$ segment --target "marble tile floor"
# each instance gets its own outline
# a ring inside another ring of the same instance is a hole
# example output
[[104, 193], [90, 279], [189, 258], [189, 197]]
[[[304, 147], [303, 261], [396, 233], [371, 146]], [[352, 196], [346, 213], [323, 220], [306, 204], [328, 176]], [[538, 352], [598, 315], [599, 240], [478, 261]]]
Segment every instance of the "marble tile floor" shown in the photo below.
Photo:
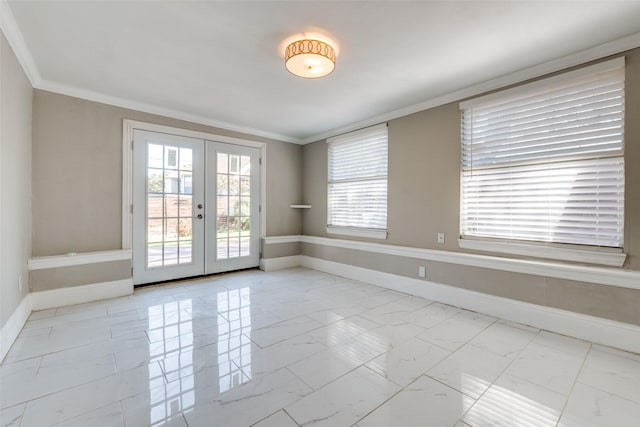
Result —
[[248, 271], [139, 289], [131, 296], [33, 313], [0, 368], [0, 426], [38, 426], [118, 427], [163, 426], [277, 426], [400, 426], [466, 427], [471, 426], [640, 426], [640, 356], [490, 317], [481, 314], [311, 270], [300, 268], [268, 273]]

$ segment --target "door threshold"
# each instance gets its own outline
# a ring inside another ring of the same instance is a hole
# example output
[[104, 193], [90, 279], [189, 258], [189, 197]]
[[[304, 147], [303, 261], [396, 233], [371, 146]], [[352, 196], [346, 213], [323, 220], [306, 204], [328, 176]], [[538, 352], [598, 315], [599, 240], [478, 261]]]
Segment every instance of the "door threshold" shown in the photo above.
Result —
[[205, 280], [213, 277], [222, 276], [246, 272], [251, 271], [260, 271], [259, 267], [255, 266], [257, 267], [253, 267], [229, 271], [209, 274], [193, 276], [163, 281], [160, 281], [134, 285], [134, 289], [140, 289], [155, 286], [161, 286], [173, 284], [177, 284], [186, 282], [195, 281]]

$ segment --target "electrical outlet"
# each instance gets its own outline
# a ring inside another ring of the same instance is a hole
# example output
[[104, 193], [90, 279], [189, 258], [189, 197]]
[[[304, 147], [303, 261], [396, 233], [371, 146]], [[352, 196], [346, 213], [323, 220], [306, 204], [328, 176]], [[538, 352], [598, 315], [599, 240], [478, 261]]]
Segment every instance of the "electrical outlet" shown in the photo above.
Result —
[[442, 244], [446, 243], [445, 242], [445, 233], [443, 232], [438, 232], [437, 235], [437, 243]]
[[20, 293], [22, 290], [22, 275], [19, 275], [18, 281], [19, 291]]
[[424, 265], [420, 265], [419, 268], [418, 276], [421, 278], [425, 278], [426, 276], [426, 266]]

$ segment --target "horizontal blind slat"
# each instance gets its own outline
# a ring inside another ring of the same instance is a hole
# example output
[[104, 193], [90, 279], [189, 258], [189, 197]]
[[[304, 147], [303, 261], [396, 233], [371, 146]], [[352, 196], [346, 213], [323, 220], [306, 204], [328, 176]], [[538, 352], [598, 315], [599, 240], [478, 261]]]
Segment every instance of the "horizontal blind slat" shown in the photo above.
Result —
[[328, 225], [336, 227], [350, 227], [385, 230], [387, 225], [387, 192], [388, 150], [387, 131], [386, 126], [377, 126], [368, 130], [363, 130], [333, 138], [329, 141], [328, 152]]
[[614, 70], [596, 75], [564, 80], [547, 88], [537, 84], [503, 100], [493, 97], [485, 104], [477, 102], [464, 109], [461, 123], [462, 151], [461, 165], [462, 199], [460, 222], [462, 236], [485, 237], [600, 246], [622, 247], [624, 223], [624, 70]]

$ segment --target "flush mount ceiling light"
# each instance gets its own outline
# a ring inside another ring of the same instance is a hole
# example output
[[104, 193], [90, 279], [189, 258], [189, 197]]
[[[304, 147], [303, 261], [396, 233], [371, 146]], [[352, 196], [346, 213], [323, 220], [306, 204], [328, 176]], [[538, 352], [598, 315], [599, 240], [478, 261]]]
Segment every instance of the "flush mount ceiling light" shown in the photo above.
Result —
[[297, 76], [305, 78], [317, 78], [325, 76], [333, 72], [335, 68], [336, 56], [336, 50], [330, 43], [316, 39], [304, 38], [305, 39], [296, 40], [287, 45], [285, 52], [285, 65], [288, 71]]

